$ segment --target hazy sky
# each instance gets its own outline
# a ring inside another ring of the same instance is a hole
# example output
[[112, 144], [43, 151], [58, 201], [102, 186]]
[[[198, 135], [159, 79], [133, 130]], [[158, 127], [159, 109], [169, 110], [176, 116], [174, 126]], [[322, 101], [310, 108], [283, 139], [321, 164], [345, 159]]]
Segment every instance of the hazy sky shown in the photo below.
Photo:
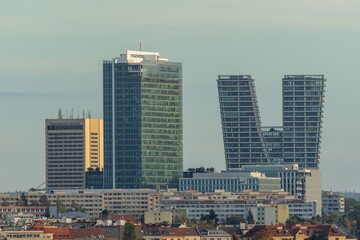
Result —
[[281, 79], [284, 74], [324, 74], [327, 79], [321, 162], [324, 189], [360, 191], [359, 179], [360, 119], [359, 95], [360, 81], [360, 0], [337, 1], [329, 0], [266, 0], [262, 1], [236, 0], [219, 1], [207, 0], [141, 0], [135, 1], [105, 0], [43, 0], [35, 1], [0, 0], [0, 191], [27, 190], [44, 182], [45, 163], [44, 122], [45, 118], [56, 118], [58, 109], [74, 109], [75, 116], [84, 109], [91, 111], [93, 117], [102, 117], [102, 60], [110, 59], [129, 49], [137, 50], [141, 41], [144, 50], [159, 52], [170, 60], [183, 62], [184, 84], [184, 167], [212, 166], [219, 170], [225, 168], [216, 80], [218, 74], [250, 74], [254, 77], [263, 125], [281, 125]]

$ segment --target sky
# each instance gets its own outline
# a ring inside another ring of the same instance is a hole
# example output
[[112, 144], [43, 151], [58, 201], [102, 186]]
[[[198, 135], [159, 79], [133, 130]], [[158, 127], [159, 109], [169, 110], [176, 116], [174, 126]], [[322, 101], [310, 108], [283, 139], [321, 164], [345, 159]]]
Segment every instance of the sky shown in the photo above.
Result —
[[360, 166], [359, 156], [360, 142], [360, 101], [357, 96], [360, 88], [360, 1], [308, 0], [229, 0], [225, 1], [213, 0], [123, 0], [58, 0], [54, 1], [42, 0], [21, 1], [17, 0], [1, 0], [0, 5], [0, 192], [30, 189], [42, 184], [45, 178], [45, 118], [56, 118], [59, 108], [81, 114], [83, 110], [90, 111], [93, 117], [102, 119], [102, 61], [110, 59], [128, 50], [138, 50], [141, 41], [143, 50], [158, 52], [171, 61], [183, 62], [184, 150], [184, 168], [204, 166], [213, 167], [219, 171], [225, 169], [225, 164], [216, 81], [219, 74], [250, 74], [254, 78], [261, 115], [262, 125], [267, 126], [282, 124], [281, 83], [282, 76], [286, 74], [324, 74], [327, 81], [326, 85], [323, 132], [320, 164], [323, 190], [360, 191], [358, 170]]

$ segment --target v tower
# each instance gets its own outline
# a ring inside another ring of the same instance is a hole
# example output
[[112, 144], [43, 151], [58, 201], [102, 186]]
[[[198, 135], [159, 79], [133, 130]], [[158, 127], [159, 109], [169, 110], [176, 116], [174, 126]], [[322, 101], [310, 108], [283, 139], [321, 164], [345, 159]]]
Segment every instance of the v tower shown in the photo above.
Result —
[[254, 80], [250, 75], [220, 75], [217, 80], [220, 108], [224, 144], [226, 163], [227, 169], [239, 169], [244, 165], [269, 164], [270, 160], [267, 151], [264, 137], [261, 130], [261, 123], [259, 109], [257, 101]]
[[262, 127], [254, 83], [254, 79], [248, 75], [220, 75], [217, 80], [225, 154], [227, 170], [240, 169], [245, 165], [296, 164], [301, 168], [314, 169], [319, 169], [320, 148], [324, 102], [325, 84], [326, 80], [323, 75], [285, 75], [283, 79], [283, 125], [276, 127]]
[[103, 63], [103, 90], [104, 124], [104, 188], [122, 188], [131, 189], [135, 188], [176, 187], [183, 168], [183, 151], [182, 138], [183, 134], [182, 119], [182, 64], [177, 62], [171, 62], [154, 52], [132, 51], [128, 52]]
[[325, 80], [324, 75], [285, 75], [282, 82], [283, 88], [283, 118], [284, 152], [284, 163], [298, 163], [300, 168], [319, 168], [320, 150], [323, 110], [324, 106]]

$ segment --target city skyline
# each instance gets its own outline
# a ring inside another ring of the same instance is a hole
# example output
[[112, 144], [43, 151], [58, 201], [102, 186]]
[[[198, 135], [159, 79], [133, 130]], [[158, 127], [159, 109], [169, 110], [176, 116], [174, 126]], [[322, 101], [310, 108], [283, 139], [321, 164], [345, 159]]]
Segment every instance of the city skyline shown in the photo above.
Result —
[[300, 168], [319, 169], [320, 161], [320, 153], [324, 103], [325, 84], [326, 80], [323, 75], [305, 75], [285, 75], [282, 80], [282, 117], [283, 121], [281, 127], [265, 126], [262, 125], [255, 87], [255, 79], [248, 75], [220, 75], [217, 80], [220, 110], [222, 129], [223, 134], [226, 165], [227, 170], [236, 169], [240, 169], [245, 165], [298, 164]]
[[[359, 74], [357, 64], [359, 60], [360, 19], [358, 12], [360, 3], [350, 0], [345, 4], [334, 1], [296, 1], [291, 4], [278, 1], [263, 2], [261, 8], [255, 3], [232, 1], [227, 4], [211, 1], [173, 3], [165, 6], [159, 2], [151, 3], [146, 2], [100, 3], [80, 1], [72, 4], [39, 2], [39, 3], [0, 2], [0, 34], [3, 43], [0, 47], [0, 80], [2, 87], [0, 95], [0, 109], [2, 118], [0, 130], [2, 137], [0, 141], [2, 170], [0, 182], [8, 182], [11, 178], [11, 184], [0, 186], [0, 191], [25, 190], [38, 185], [44, 181], [44, 136], [43, 121], [47, 118], [54, 118], [58, 108], [80, 110], [89, 108], [95, 118], [102, 118], [102, 78], [101, 61], [112, 57], [124, 49], [136, 49], [141, 41], [144, 50], [156, 51], [184, 63], [184, 168], [202, 166], [225, 170], [216, 82], [218, 74], [251, 74], [257, 81], [258, 100], [264, 126], [276, 126], [281, 120], [281, 84], [278, 80], [285, 74], [314, 73], [324, 73], [329, 81], [327, 87], [321, 162], [323, 189], [344, 190], [360, 190], [356, 183], [359, 179], [356, 170], [360, 165], [356, 151], [359, 146], [357, 137], [360, 133], [357, 91], [360, 85], [356, 78]], [[123, 17], [133, 21], [118, 21], [118, 9], [123, 9]], [[27, 181], [17, 179], [12, 169]], [[135, 8], [139, 18], [133, 18]]]

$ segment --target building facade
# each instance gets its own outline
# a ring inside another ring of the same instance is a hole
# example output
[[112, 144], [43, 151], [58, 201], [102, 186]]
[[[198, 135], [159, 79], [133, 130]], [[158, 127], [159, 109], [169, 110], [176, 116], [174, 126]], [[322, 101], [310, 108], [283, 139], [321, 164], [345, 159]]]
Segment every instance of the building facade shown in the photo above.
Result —
[[316, 169], [299, 169], [298, 164], [290, 164], [288, 165], [281, 165], [251, 166], [249, 165], [244, 167], [242, 171], [248, 172], [252, 172], [254, 171], [263, 173], [267, 176], [272, 177], [279, 177], [280, 179], [281, 188], [285, 191], [297, 196], [298, 198], [308, 202], [317, 201], [317, 211], [320, 216], [321, 214], [322, 203], [321, 196], [321, 177], [320, 170]]
[[258, 172], [224, 172], [220, 173], [193, 173], [191, 178], [179, 178], [179, 190], [182, 191], [191, 190], [195, 190], [201, 192], [213, 192], [216, 190], [223, 190], [233, 192], [240, 192], [244, 190], [261, 191], [280, 191], [280, 178], [276, 177], [266, 177], [265, 175]]
[[152, 188], [169, 186], [176, 187], [178, 183], [178, 177], [182, 175], [183, 156], [182, 133], [182, 64], [177, 62], [171, 62], [154, 52], [129, 51], [108, 61], [103, 61], [103, 92], [105, 161], [104, 178], [104, 188], [121, 188], [128, 189], [148, 187]]
[[46, 141], [46, 191], [70, 189], [83, 189], [86, 187], [85, 172], [90, 169], [95, 168], [103, 169], [103, 123], [102, 119], [92, 119], [86, 118], [72, 119], [63, 119], [60, 115], [58, 119], [46, 119], [45, 123]]
[[284, 154], [284, 163], [298, 163], [300, 168], [319, 169], [320, 150], [323, 116], [325, 85], [325, 80], [324, 75], [285, 75], [282, 81], [283, 89], [283, 108]]
[[283, 89], [283, 126], [273, 127], [262, 127], [256, 94], [254, 80], [250, 75], [220, 75], [217, 80], [221, 118], [225, 151], [226, 167], [228, 170], [239, 169], [247, 165], [289, 164], [297, 163], [301, 169], [305, 168], [312, 169], [319, 169], [320, 149], [323, 116], [325, 85], [326, 80], [323, 75], [285, 75], [282, 81]]
[[322, 191], [322, 210], [323, 214], [328, 216], [334, 213], [338, 215], [339, 216], [343, 215], [345, 212], [345, 197], [344, 195], [339, 193], [335, 193], [331, 191]]
[[261, 122], [259, 109], [257, 101], [254, 79], [249, 75], [219, 75], [217, 81], [220, 109], [225, 155], [227, 169], [240, 169], [243, 165], [268, 164], [270, 160], [265, 147], [265, 141], [261, 129]]
[[250, 210], [253, 215], [254, 219], [255, 224], [264, 224], [268, 225], [273, 224], [285, 224], [286, 221], [289, 217], [289, 208], [287, 204], [258, 204], [257, 206], [246, 209], [245, 211], [247, 214]]

